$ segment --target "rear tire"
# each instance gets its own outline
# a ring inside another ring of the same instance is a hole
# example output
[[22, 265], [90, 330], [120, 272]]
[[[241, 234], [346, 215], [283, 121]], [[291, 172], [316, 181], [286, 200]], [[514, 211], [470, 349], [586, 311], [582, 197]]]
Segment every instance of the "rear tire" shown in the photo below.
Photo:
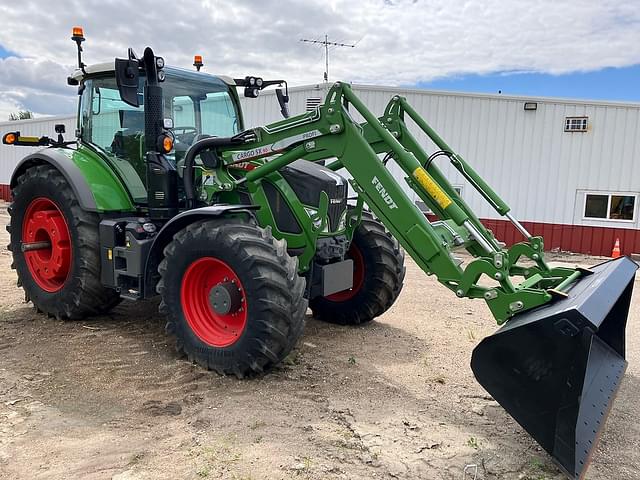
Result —
[[391, 307], [399, 295], [402, 288], [405, 274], [404, 259], [404, 252], [397, 241], [391, 235], [369, 212], [363, 212], [361, 223], [356, 230], [348, 255], [354, 262], [354, 288], [325, 297], [316, 297], [309, 303], [315, 317], [326, 322], [344, 325], [356, 325], [368, 322], [382, 314]]
[[[9, 209], [11, 221], [7, 228], [10, 234], [10, 249], [13, 255], [12, 268], [16, 269], [18, 276], [18, 285], [24, 289], [26, 300], [32, 302], [36, 309], [57, 318], [80, 319], [90, 315], [103, 314], [119, 303], [120, 297], [116, 291], [102, 286], [100, 282], [100, 250], [98, 230], [99, 219], [97, 215], [81, 208], [70, 186], [59, 171], [47, 165], [40, 165], [29, 168], [19, 177], [12, 192], [14, 200]], [[21, 246], [24, 241], [28, 242], [49, 241], [51, 248], [22, 253]]]
[[270, 229], [264, 229], [235, 217], [197, 222], [178, 232], [164, 250], [164, 258], [158, 268], [161, 278], [156, 291], [162, 296], [160, 310], [168, 316], [167, 331], [175, 333], [177, 350], [186, 354], [189, 360], [221, 374], [232, 374], [240, 378], [261, 373], [282, 361], [294, 347], [303, 332], [307, 302], [304, 298], [305, 282], [297, 273], [297, 260], [288, 255], [285, 241], [274, 239]]

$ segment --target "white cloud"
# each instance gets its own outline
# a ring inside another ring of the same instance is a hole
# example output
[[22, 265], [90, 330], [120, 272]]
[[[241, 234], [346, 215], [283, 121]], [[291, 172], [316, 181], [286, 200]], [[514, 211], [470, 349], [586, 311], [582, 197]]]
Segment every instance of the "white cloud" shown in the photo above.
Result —
[[508, 71], [531, 71], [557, 74], [640, 63], [640, 0], [589, 0], [578, 3], [564, 0], [528, 2], [496, 0], [455, 1], [445, 0], [330, 0], [266, 0], [260, 1], [184, 0], [177, 2], [106, 0], [78, 0], [67, 2], [23, 1], [4, 6], [0, 45], [22, 57], [0, 60], [0, 120], [16, 105], [43, 113], [55, 113], [57, 109], [73, 110], [75, 91], [66, 85], [66, 78], [75, 61], [75, 47], [69, 38], [72, 25], [84, 25], [86, 35], [85, 58], [89, 64], [125, 55], [129, 45], [139, 52], [148, 44], [170, 64], [189, 67], [194, 53], [203, 54], [207, 71], [242, 76], [250, 73], [288, 78], [293, 85], [321, 81], [324, 65], [321, 49], [299, 42], [302, 37], [322, 38], [327, 32], [332, 40], [358, 43], [356, 48], [337, 48], [331, 52], [330, 78], [367, 83], [390, 84], [411, 84], [451, 75]]

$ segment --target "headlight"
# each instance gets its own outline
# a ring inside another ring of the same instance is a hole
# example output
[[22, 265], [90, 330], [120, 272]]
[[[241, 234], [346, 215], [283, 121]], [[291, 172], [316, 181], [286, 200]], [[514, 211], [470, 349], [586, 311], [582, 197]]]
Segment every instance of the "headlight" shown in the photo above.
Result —
[[[322, 219], [318, 215], [318, 211], [315, 209], [310, 207], [304, 206], [305, 211], [309, 216], [315, 228], [318, 229], [322, 226]], [[325, 227], [321, 231], [329, 233], [328, 222], [329, 221], [325, 222]]]
[[346, 228], [347, 210], [348, 209], [345, 209], [340, 218], [338, 224], [337, 230], [340, 231], [345, 229]]

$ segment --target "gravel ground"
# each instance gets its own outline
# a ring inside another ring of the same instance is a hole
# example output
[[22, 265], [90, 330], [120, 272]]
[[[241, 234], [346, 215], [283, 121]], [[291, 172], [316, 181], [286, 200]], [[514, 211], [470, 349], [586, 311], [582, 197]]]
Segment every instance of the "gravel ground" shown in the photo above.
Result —
[[[480, 339], [496, 329], [484, 302], [456, 298], [408, 260], [405, 288], [394, 307], [372, 324], [359, 328], [343, 328], [309, 319], [302, 342], [282, 366], [262, 378], [241, 381], [208, 373], [176, 356], [171, 339], [164, 336], [156, 302], [123, 303], [106, 316], [75, 322], [58, 321], [36, 313], [17, 287], [10, 254], [3, 246], [0, 254], [0, 477], [10, 479], [190, 479], [213, 478], [238, 479], [473, 479], [471, 464], [477, 465], [477, 479], [564, 479], [545, 453], [531, 439], [474, 380], [469, 365], [471, 351]], [[637, 400], [640, 389], [640, 311], [637, 291], [633, 299], [627, 334], [629, 367], [586, 479], [637, 479], [640, 456], [640, 411]], [[568, 265], [598, 263], [598, 259], [556, 255], [554, 259]], [[8, 243], [6, 211], [0, 207], [0, 246]]]

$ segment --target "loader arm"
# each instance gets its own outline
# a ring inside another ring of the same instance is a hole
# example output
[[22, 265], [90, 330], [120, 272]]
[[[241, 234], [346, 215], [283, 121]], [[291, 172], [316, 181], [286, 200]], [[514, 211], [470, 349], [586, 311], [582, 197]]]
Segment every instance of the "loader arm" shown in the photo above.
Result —
[[[510, 216], [508, 207], [467, 163], [450, 149], [402, 97], [394, 97], [380, 120], [368, 110], [347, 84], [338, 82], [329, 90], [325, 103], [315, 111], [241, 133], [241, 145], [219, 148], [218, 153], [225, 165], [275, 156], [237, 180], [222, 171], [215, 177], [229, 180], [220, 184], [220, 190], [230, 190], [244, 186], [249, 189], [264, 177], [290, 163], [301, 158], [312, 161], [336, 158], [328, 167], [334, 170], [344, 168], [350, 173], [352, 186], [421, 268], [460, 297], [484, 298], [499, 325], [515, 314], [552, 301], [554, 289], [576, 271], [571, 269], [550, 269], [544, 261], [543, 245], [541, 237], [532, 237]], [[410, 133], [404, 121], [405, 113], [451, 158], [453, 163], [498, 212], [513, 220], [526, 237], [524, 241], [506, 250], [485, 227], [455, 191], [422, 147]], [[387, 154], [405, 172], [407, 184], [441, 219], [431, 223], [409, 197], [378, 155]], [[454, 255], [453, 250], [463, 247], [475, 258], [465, 266]], [[348, 107], [354, 108], [365, 120], [361, 125], [349, 113]], [[516, 262], [523, 256], [532, 260], [535, 264], [524, 268]], [[520, 283], [514, 283], [513, 277], [524, 277]]]

